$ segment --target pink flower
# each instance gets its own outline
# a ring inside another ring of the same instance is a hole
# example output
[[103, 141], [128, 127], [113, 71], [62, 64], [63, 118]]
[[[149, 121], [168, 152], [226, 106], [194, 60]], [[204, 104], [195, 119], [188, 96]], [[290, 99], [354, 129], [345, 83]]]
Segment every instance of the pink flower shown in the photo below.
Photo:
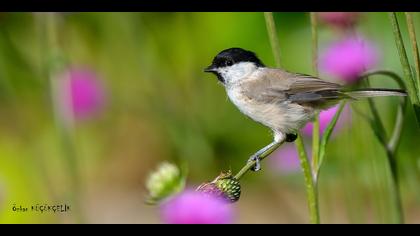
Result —
[[348, 38], [331, 44], [321, 55], [320, 58], [320, 70], [325, 73], [338, 78], [348, 83], [356, 82], [361, 74], [365, 71], [374, 67], [378, 60], [378, 54], [377, 50], [372, 43], [369, 42], [362, 39], [354, 38]]
[[101, 111], [104, 105], [105, 99], [105, 93], [104, 88], [102, 82], [98, 77], [92, 70], [86, 69], [77, 68], [73, 68], [66, 72], [69, 80], [68, 84], [70, 91], [69, 97], [70, 106], [72, 110], [75, 117], [80, 119], [92, 117]]
[[[323, 111], [319, 113], [321, 114], [319, 116], [320, 128], [320, 134], [324, 134], [323, 133], [333, 118], [335, 114], [338, 110], [338, 105]], [[344, 126], [350, 119], [350, 110], [348, 106], [346, 106], [342, 112], [337, 122], [333, 132], [338, 130]], [[313, 126], [313, 122], [309, 122], [302, 130], [303, 135], [312, 136]]]
[[[298, 154], [295, 145], [291, 143], [286, 143], [276, 151], [270, 159], [269, 159], [271, 163], [270, 167], [271, 167], [275, 170], [280, 172], [282, 174], [289, 174], [300, 171], [300, 162]], [[311, 155], [311, 151], [309, 145], [305, 145], [308, 157], [312, 156]]]
[[360, 13], [356, 12], [318, 12], [318, 17], [322, 23], [328, 24], [334, 26], [341, 28], [347, 28], [353, 26], [358, 20], [360, 16]]
[[233, 210], [232, 205], [229, 205], [225, 200], [198, 192], [191, 190], [186, 190], [161, 206], [161, 217], [164, 222], [170, 224], [228, 224], [233, 222]]

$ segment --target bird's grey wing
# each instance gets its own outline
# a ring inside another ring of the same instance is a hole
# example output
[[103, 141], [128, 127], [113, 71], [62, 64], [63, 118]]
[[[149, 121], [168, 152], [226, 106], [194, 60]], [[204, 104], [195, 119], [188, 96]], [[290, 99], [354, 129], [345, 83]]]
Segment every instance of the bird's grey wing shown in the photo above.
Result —
[[318, 108], [326, 108], [337, 103], [340, 99], [351, 98], [340, 90], [343, 90], [341, 85], [323, 80], [316, 77], [302, 74], [289, 73], [290, 76], [287, 76], [289, 83], [289, 87], [286, 92], [288, 95], [288, 99], [289, 101]]
[[289, 73], [289, 76], [287, 76], [289, 84], [289, 90], [293, 93], [304, 93], [308, 92], [327, 91], [325, 90], [332, 91], [338, 91], [342, 89], [342, 86], [336, 83], [329, 82], [313, 76], [303, 74]]
[[340, 99], [347, 97], [344, 93], [341, 92], [342, 86], [338, 84], [330, 82], [308, 75], [291, 73], [282, 70], [274, 69], [267, 69], [267, 70], [263, 77], [248, 84], [248, 94], [253, 98], [259, 101], [264, 102], [289, 101], [304, 105], [309, 105], [313, 107], [322, 108], [328, 107], [336, 103]]
[[257, 102], [266, 103], [271, 103], [279, 101], [284, 101], [287, 99], [287, 95], [284, 91], [288, 90], [289, 86], [287, 80], [282, 79], [275, 74], [271, 73], [266, 73], [262, 76], [257, 76], [241, 83], [242, 92], [247, 98]]

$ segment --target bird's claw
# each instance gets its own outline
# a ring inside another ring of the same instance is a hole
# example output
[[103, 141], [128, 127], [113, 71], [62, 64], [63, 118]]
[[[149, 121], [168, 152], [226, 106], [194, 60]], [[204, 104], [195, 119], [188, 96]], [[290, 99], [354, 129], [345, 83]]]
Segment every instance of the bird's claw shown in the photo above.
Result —
[[257, 171], [261, 170], [261, 168], [260, 157], [258, 156], [253, 156], [248, 160], [248, 164], [250, 162], [255, 162], [255, 163], [251, 168], [252, 171]]

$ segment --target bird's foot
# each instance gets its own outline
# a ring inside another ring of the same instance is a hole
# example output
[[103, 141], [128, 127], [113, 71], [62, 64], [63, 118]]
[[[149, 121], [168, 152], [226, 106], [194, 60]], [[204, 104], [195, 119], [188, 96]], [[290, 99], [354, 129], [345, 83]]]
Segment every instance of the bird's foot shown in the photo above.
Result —
[[289, 133], [287, 134], [286, 135], [286, 142], [293, 142], [297, 139], [298, 135], [295, 133]]
[[252, 169], [251, 170], [256, 172], [257, 171], [261, 170], [261, 165], [260, 161], [261, 161], [259, 156], [258, 155], [254, 155], [248, 159], [248, 163], [251, 162], [255, 162], [254, 166], [250, 168]]

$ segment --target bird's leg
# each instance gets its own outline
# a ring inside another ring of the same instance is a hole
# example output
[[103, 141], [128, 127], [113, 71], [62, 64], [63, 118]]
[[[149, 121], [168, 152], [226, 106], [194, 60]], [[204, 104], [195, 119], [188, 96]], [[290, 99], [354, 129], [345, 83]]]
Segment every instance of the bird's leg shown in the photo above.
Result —
[[283, 143], [285, 139], [281, 139], [283, 140], [276, 140], [271, 143], [258, 151], [249, 158], [248, 162], [255, 162], [255, 165], [250, 169], [253, 171], [259, 171], [261, 168], [261, 163], [260, 165], [261, 158], [265, 157], [272, 153], [275, 150]]

